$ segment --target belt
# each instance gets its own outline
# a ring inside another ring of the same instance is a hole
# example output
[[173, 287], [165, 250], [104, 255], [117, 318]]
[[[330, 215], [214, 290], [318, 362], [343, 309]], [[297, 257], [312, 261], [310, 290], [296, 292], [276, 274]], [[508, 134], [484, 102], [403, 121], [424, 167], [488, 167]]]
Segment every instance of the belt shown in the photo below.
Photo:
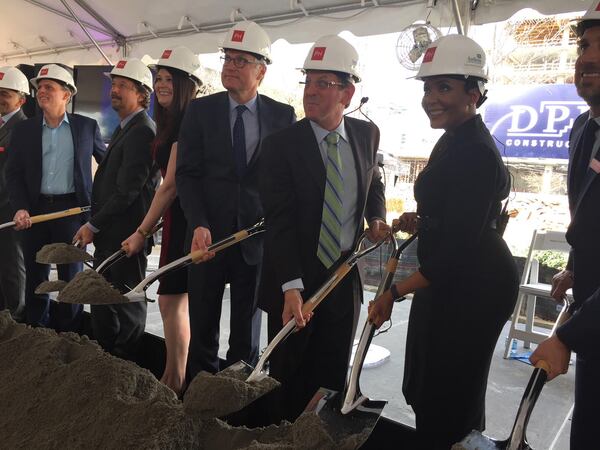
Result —
[[53, 203], [61, 201], [72, 200], [76, 200], [77, 198], [75, 193], [69, 193], [67, 194], [40, 194], [39, 199], [40, 200], [50, 203]]

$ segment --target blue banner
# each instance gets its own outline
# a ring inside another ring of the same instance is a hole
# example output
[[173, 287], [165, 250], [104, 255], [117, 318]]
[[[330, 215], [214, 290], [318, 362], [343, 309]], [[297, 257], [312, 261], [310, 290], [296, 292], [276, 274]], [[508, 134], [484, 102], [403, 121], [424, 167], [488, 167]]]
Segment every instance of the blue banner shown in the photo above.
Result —
[[485, 104], [483, 113], [484, 121], [492, 134], [501, 144], [497, 143], [500, 153], [507, 157], [568, 159], [569, 136], [574, 120], [583, 112], [590, 108], [578, 95], [573, 84], [561, 84], [559, 85], [497, 86], [490, 86], [489, 98]]

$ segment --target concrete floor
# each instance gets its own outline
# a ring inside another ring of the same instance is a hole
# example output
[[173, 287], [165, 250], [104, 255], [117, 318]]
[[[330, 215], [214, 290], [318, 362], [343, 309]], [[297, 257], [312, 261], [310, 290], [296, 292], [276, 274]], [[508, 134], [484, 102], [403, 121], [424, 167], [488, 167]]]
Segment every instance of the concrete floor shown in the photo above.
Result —
[[[361, 389], [371, 399], [384, 399], [389, 401], [382, 414], [393, 420], [409, 425], [414, 426], [414, 414], [404, 400], [401, 390], [403, 371], [403, 360], [410, 301], [406, 301], [395, 306], [392, 317], [392, 326], [389, 331], [374, 338], [373, 344], [384, 347], [391, 352], [390, 357], [379, 366], [365, 369], [361, 377]], [[503, 359], [504, 342], [508, 332], [508, 323], [496, 347], [489, 379], [487, 395], [487, 427], [486, 434], [496, 438], [505, 439], [510, 433], [520, 400], [533, 369], [529, 365], [519, 361]], [[567, 450], [573, 400], [574, 366], [569, 373], [554, 380], [545, 386], [530, 420], [527, 437], [532, 449]], [[224, 357], [227, 347], [229, 312], [229, 293], [227, 289], [224, 296], [221, 324], [220, 356]], [[162, 325], [157, 303], [149, 303], [146, 331], [163, 337]], [[263, 315], [263, 328], [261, 338], [261, 348], [266, 347], [266, 315]], [[361, 311], [359, 330], [361, 330], [366, 316], [366, 302]], [[148, 293], [151, 298], [156, 298], [156, 284], [149, 288]], [[365, 300], [371, 299], [373, 294], [366, 291]], [[468, 351], [468, 342], [466, 342], [464, 351]]]

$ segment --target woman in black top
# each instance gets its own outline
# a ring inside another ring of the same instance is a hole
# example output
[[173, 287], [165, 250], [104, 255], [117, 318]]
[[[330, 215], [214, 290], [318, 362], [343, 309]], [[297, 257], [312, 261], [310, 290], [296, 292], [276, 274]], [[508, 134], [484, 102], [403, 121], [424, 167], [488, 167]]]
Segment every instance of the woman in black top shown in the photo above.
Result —
[[417, 78], [424, 81], [423, 107], [430, 120], [431, 127], [446, 130], [432, 151], [427, 165], [416, 179], [414, 190], [418, 212], [404, 214], [394, 224], [396, 228], [412, 233], [418, 229], [419, 237], [418, 248], [419, 270], [370, 303], [369, 318], [377, 327], [390, 317], [394, 299], [414, 291], [407, 338], [403, 393], [415, 412], [418, 439], [424, 450], [448, 449], [472, 430], [483, 430], [485, 426], [485, 397], [488, 373], [496, 341], [516, 302], [519, 278], [511, 253], [496, 228], [502, 200], [508, 196], [510, 189], [509, 175], [491, 136], [475, 109], [485, 100], [485, 55], [480, 46], [466, 36], [445, 36], [429, 46]]
[[[189, 102], [196, 97], [201, 82], [197, 74], [200, 67], [198, 57], [185, 47], [165, 50], [156, 67], [157, 71], [154, 86], [154, 113], [157, 126], [157, 133], [153, 145], [153, 157], [162, 174], [163, 181], [156, 193], [150, 208], [138, 230], [122, 243], [129, 256], [143, 250], [145, 238], [161, 217], [164, 220], [159, 267], [185, 255], [184, 246], [187, 224], [176, 194], [175, 173], [177, 146], [176, 142], [182, 117]], [[163, 323], [167, 357], [165, 368], [161, 381], [179, 395], [184, 391], [185, 372], [190, 335], [187, 288], [187, 271], [179, 270], [161, 277], [158, 292], [159, 306]]]

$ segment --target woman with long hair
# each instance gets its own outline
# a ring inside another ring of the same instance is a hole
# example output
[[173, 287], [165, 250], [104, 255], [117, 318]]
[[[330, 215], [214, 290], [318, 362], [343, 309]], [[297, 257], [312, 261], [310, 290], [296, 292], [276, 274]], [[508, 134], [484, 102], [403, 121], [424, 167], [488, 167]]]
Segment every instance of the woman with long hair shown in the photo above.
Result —
[[[164, 51], [157, 65], [154, 87], [154, 116], [157, 127], [157, 132], [152, 149], [154, 159], [161, 171], [163, 180], [155, 195], [149, 210], [137, 231], [121, 244], [129, 257], [145, 249], [145, 239], [162, 216], [164, 222], [159, 266], [163, 266], [184, 255], [184, 242], [187, 224], [176, 193], [175, 176], [177, 146], [176, 142], [181, 121], [186, 108], [190, 101], [195, 98], [202, 83], [198, 75], [200, 66], [198, 57], [185, 47], [178, 47]], [[180, 396], [185, 388], [185, 372], [190, 336], [188, 309], [187, 271], [179, 270], [161, 277], [158, 292], [158, 301], [163, 324], [166, 348], [166, 361], [165, 370], [160, 381]]]

